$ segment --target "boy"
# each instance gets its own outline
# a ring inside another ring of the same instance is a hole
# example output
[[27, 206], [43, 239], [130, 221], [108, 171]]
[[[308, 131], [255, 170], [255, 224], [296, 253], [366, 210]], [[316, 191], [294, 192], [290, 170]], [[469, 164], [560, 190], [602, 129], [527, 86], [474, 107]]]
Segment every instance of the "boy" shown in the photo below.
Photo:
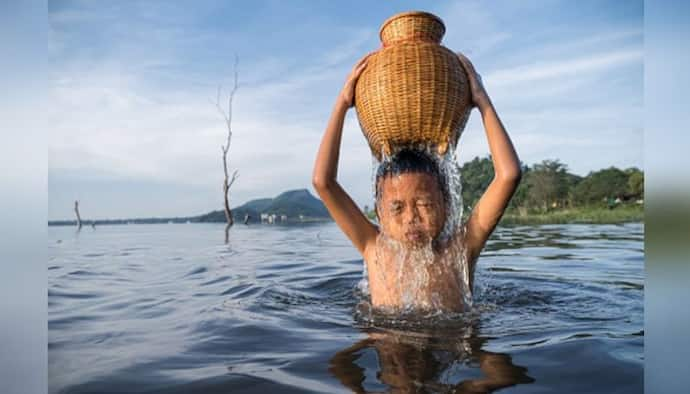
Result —
[[[318, 152], [313, 174], [313, 185], [332, 217], [362, 255], [366, 265], [372, 306], [378, 309], [390, 311], [412, 308], [460, 312], [464, 307], [463, 298], [472, 290], [474, 269], [479, 253], [496, 226], [518, 185], [521, 177], [520, 162], [509, 138], [471, 62], [463, 54], [457, 54], [469, 78], [473, 105], [477, 107], [481, 113], [493, 161], [495, 177], [473, 209], [469, 218], [456, 233], [444, 240], [440, 236], [447, 218], [448, 194], [444, 187], [445, 182], [433, 160], [420, 152], [405, 150], [394, 156], [377, 175], [376, 184], [377, 192], [376, 211], [381, 229], [371, 223], [337, 182], [337, 169], [343, 124], [346, 112], [354, 103], [354, 93], [357, 80], [366, 66], [369, 55], [361, 59], [354, 67], [337, 99]], [[462, 274], [460, 260], [465, 260], [468, 271]], [[463, 275], [468, 279], [469, 288], [463, 288]]]

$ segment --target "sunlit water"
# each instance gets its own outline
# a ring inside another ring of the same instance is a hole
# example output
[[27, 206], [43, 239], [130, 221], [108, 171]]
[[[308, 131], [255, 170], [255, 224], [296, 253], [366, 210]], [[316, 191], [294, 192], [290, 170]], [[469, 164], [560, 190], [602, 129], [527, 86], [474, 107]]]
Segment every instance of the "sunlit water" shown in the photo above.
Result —
[[54, 227], [49, 228], [48, 296], [49, 326], [49, 392], [263, 393], [308, 392], [484, 392], [503, 388], [500, 392], [614, 392], [642, 392], [644, 260], [642, 224], [498, 227], [478, 261], [475, 279], [474, 310], [470, 314], [420, 321], [377, 322], [363, 319], [357, 308], [363, 296], [358, 290], [364, 263], [334, 223], [297, 227], [237, 225], [230, 231], [230, 245], [224, 245], [223, 225], [203, 224], [104, 226], [75, 233], [74, 228]]

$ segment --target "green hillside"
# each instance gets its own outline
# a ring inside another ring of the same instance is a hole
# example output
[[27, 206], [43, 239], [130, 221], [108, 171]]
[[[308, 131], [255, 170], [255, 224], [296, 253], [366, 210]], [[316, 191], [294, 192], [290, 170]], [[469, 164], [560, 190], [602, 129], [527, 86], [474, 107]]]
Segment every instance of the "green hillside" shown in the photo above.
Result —
[[[288, 222], [292, 223], [304, 221], [316, 221], [331, 220], [329, 213], [321, 201], [315, 197], [306, 189], [299, 189], [284, 192], [274, 198], [265, 198], [252, 200], [244, 204], [232, 209], [233, 218], [236, 223], [243, 223], [246, 214], [250, 215], [249, 223], [258, 223], [261, 219], [261, 214], [276, 214], [278, 222], [281, 215], [286, 215]], [[225, 222], [225, 216], [223, 210], [217, 210], [198, 217], [198, 222]]]

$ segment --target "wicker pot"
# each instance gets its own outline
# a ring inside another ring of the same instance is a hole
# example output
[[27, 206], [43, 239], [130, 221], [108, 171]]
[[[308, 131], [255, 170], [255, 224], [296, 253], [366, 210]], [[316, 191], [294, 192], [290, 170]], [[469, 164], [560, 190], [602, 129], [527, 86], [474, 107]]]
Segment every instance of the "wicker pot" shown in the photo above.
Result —
[[381, 161], [381, 154], [390, 155], [402, 147], [424, 145], [437, 149], [439, 154], [445, 154], [449, 146], [455, 146], [469, 116], [471, 108], [471, 96], [468, 78], [456, 54], [440, 44], [446, 29], [441, 19], [430, 13], [414, 11], [395, 15], [384, 22], [380, 30], [382, 48], [370, 57], [366, 68], [359, 78], [355, 92], [355, 105], [360, 125], [374, 155]]

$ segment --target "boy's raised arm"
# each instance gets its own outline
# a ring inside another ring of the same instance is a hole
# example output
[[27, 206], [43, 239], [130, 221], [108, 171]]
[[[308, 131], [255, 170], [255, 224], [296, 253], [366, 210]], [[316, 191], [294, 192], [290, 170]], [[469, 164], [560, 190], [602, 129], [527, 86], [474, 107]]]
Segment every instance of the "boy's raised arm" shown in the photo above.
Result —
[[487, 136], [494, 168], [494, 178], [472, 210], [466, 226], [466, 240], [471, 262], [475, 261], [486, 241], [493, 231], [503, 214], [521, 179], [521, 171], [520, 162], [510, 139], [499, 118], [491, 101], [470, 61], [463, 54], [457, 54], [470, 79], [473, 101], [480, 111]]
[[344, 87], [338, 97], [324, 134], [318, 151], [314, 168], [312, 182], [315, 189], [334, 220], [364, 257], [367, 247], [375, 243], [377, 228], [365, 216], [337, 181], [337, 171], [344, 119], [347, 111], [354, 103], [354, 89], [359, 76], [366, 66], [369, 54], [357, 63], [348, 77]]

